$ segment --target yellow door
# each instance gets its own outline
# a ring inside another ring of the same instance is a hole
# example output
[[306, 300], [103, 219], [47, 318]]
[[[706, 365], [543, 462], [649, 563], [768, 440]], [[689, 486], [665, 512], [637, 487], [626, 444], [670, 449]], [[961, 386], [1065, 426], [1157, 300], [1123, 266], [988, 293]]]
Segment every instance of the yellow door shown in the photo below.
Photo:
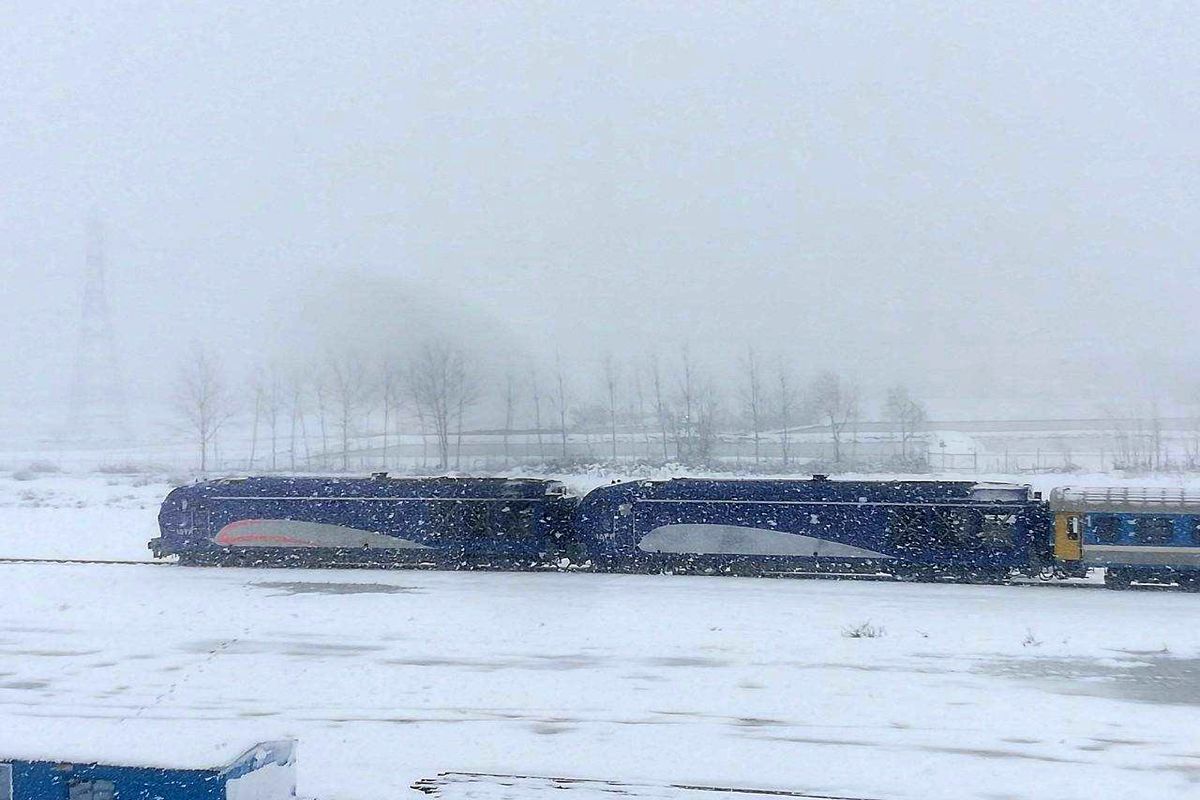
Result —
[[1080, 514], [1060, 513], [1055, 515], [1055, 554], [1057, 559], [1061, 561], [1078, 561], [1082, 559], [1082, 518]]

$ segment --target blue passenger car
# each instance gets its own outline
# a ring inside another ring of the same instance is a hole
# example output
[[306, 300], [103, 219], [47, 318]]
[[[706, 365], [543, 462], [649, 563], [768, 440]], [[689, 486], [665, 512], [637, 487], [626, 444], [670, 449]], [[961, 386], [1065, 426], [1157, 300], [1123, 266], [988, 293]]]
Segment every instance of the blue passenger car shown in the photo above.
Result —
[[1078, 564], [1081, 568], [1100, 567], [1105, 568], [1105, 583], [1111, 588], [1126, 588], [1133, 583], [1175, 584], [1187, 589], [1200, 589], [1200, 494], [1176, 488], [1145, 488], [1123, 487], [1074, 488], [1064, 487], [1052, 490], [1050, 504], [1055, 516], [1057, 554], [1061, 561]]
[[563, 484], [548, 480], [471, 478], [391, 478], [379, 474], [371, 478], [264, 477], [207, 481], [176, 489], [165, 500], [159, 513], [160, 536], [148, 543], [156, 557], [175, 555], [188, 564], [313, 564], [364, 563], [424, 565], [443, 568], [478, 567], [531, 567], [554, 563], [565, 540], [575, 499], [567, 496]]
[[1050, 559], [1050, 517], [1042, 502], [1022, 485], [927, 481], [832, 481], [819, 476], [810, 481], [684, 479], [619, 483], [595, 490], [585, 497], [576, 512], [576, 533], [587, 554], [600, 568], [627, 571], [682, 571], [757, 574], [808, 572], [887, 573], [911, 579], [1002, 580], [1014, 570], [1033, 572]]

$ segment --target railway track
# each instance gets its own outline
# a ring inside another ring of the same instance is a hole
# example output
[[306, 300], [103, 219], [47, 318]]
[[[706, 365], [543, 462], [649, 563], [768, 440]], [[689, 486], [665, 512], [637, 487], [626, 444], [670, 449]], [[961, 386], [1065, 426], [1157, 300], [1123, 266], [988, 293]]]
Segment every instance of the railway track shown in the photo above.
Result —
[[173, 562], [101, 559], [67, 558], [26, 558], [0, 557], [0, 564], [52, 564], [75, 565], [126, 565], [149, 566], [174, 566]]
[[[0, 564], [134, 566], [161, 567], [179, 567], [185, 569], [219, 568], [312, 570], [333, 569], [429, 570], [435, 568], [425, 565], [381, 565], [361, 564], [291, 565], [286, 564], [259, 566], [190, 565], [184, 567], [173, 561], [151, 561], [108, 559], [13, 557], [0, 557]], [[849, 580], [861, 582], [899, 582], [892, 576], [880, 574], [801, 572], [773, 572], [758, 576], [737, 576], [742, 577], [763, 577], [806, 580]], [[1016, 577], [999, 583], [979, 585], [997, 585], [1026, 588], [1045, 587], [1068, 589], [1106, 589], [1103, 584], [1064, 580], [1047, 581], [1025, 577]], [[1135, 590], [1178, 591], [1177, 587], [1151, 584], [1137, 584], [1131, 587]], [[933, 583], [951, 583], [934, 581]]]
[[[326, 569], [349, 569], [364, 570], [377, 569], [389, 571], [402, 570], [429, 570], [435, 567], [424, 565], [397, 565], [347, 564], [307, 565], [285, 564], [260, 566], [190, 565], [184, 567], [173, 561], [154, 561], [106, 559], [18, 557], [0, 557], [0, 565], [12, 564], [57, 565], [143, 566], [152, 567], [176, 567], [182, 569], [228, 569], [232, 568], [253, 569], [280, 569], [308, 571]], [[772, 572], [757, 576], [735, 576], [740, 577], [763, 577], [781, 579], [816, 580], [850, 580], [860, 582], [899, 582], [891, 575], [864, 573], [780, 572]], [[1014, 578], [994, 585], [1021, 587], [1045, 586], [1072, 589], [1104, 589], [1103, 584], [1061, 581], [1044, 581], [1031, 578]], [[1171, 587], [1137, 586], [1138, 590], [1144, 588], [1162, 589]], [[731, 576], [709, 575], [703, 577], [735, 577]]]

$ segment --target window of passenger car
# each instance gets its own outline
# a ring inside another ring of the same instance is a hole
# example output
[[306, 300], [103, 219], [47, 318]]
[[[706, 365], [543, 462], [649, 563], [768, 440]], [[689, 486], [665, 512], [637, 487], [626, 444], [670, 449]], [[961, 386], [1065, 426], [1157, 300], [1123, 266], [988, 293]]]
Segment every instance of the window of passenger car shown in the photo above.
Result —
[[1174, 517], [1154, 516], [1137, 517], [1134, 530], [1134, 538], [1139, 544], [1154, 545], [1161, 545], [1168, 544], [1174, 539]]
[[1092, 531], [1097, 541], [1102, 544], [1117, 544], [1120, 537], [1120, 518], [1114, 515], [1095, 515], [1090, 519]]
[[90, 780], [88, 781], [74, 781], [69, 785], [68, 794], [69, 800], [115, 800], [115, 786], [113, 782], [105, 780]]
[[0, 800], [12, 800], [12, 769], [10, 764], [0, 764]]

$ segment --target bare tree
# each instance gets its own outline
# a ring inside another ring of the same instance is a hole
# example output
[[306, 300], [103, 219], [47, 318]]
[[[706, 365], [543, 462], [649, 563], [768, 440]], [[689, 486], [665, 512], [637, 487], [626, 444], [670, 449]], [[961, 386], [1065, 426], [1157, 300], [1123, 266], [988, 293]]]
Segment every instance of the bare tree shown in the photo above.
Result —
[[256, 372], [253, 379], [254, 406], [251, 436], [250, 452], [248, 459], [248, 471], [254, 472], [257, 453], [257, 448], [259, 424], [265, 391], [261, 372]]
[[901, 448], [900, 455], [902, 460], [908, 460], [908, 443], [914, 439], [919, 428], [927, 419], [926, 411], [923, 405], [911, 397], [908, 388], [902, 385], [896, 385], [888, 390], [885, 403], [885, 413], [889, 421], [893, 423], [895, 432], [899, 437]]
[[568, 406], [568, 394], [566, 390], [564, 371], [560, 356], [557, 352], [555, 360], [557, 393], [554, 399], [559, 419], [562, 457], [565, 461], [567, 455], [568, 431], [567, 420], [569, 411]]
[[505, 417], [503, 433], [503, 456], [505, 465], [508, 466], [510, 462], [510, 435], [515, 422], [515, 416], [518, 399], [517, 394], [517, 384], [516, 377], [511, 369], [506, 371], [503, 397], [505, 412]]
[[271, 443], [270, 470], [275, 472], [278, 468], [277, 458], [278, 454], [279, 419], [284, 407], [284, 397], [277, 367], [272, 366], [268, 370], [266, 377], [265, 408], [266, 418], [268, 422]]
[[[381, 453], [381, 466], [386, 471], [389, 467], [389, 435], [392, 424], [399, 418], [400, 392], [400, 382], [395, 365], [389, 361], [385, 361], [381, 367], [381, 376], [380, 385], [383, 416]], [[399, 425], [397, 421], [397, 443], [399, 443]]]
[[1150, 438], [1150, 444], [1152, 452], [1152, 464], [1155, 471], [1163, 469], [1169, 461], [1169, 453], [1165, 453], [1162, 429], [1163, 425], [1158, 402], [1155, 400], [1150, 403], [1148, 423]]
[[330, 391], [337, 413], [338, 429], [340, 433], [341, 467], [343, 471], [348, 470], [351, 440], [353, 436], [358, 412], [365, 403], [369, 392], [369, 386], [366, 370], [361, 359], [354, 354], [344, 354], [330, 359], [327, 366], [327, 374]]
[[541, 411], [542, 405], [542, 398], [536, 369], [530, 369], [530, 385], [533, 403], [534, 418], [534, 422], [538, 447], [539, 459], [545, 462], [545, 450], [543, 436]]
[[745, 419], [750, 423], [754, 447], [754, 463], [757, 468], [761, 463], [761, 435], [764, 412], [764, 395], [761, 378], [761, 373], [755, 349], [749, 347], [742, 365], [745, 373], [745, 382], [742, 388], [742, 400]]
[[694, 382], [695, 398], [694, 410], [695, 418], [691, 455], [693, 461], [700, 464], [710, 464], [716, 454], [716, 447], [718, 443], [720, 426], [728, 421], [722, 418], [721, 397], [717, 385], [712, 379], [698, 374]]
[[455, 405], [456, 409], [456, 435], [455, 458], [455, 469], [461, 469], [461, 461], [464, 419], [466, 409], [478, 401], [479, 395], [476, 381], [472, 377], [465, 358], [463, 358]]
[[657, 353], [652, 353], [649, 362], [650, 376], [654, 394], [654, 407], [660, 433], [664, 463], [669, 460], [668, 441], [668, 423], [669, 411], [666, 405], [663, 389], [663, 384], [659, 360]]
[[681, 413], [676, 426], [676, 438], [677, 456], [684, 462], [700, 464], [708, 462], [715, 454], [720, 418], [720, 395], [714, 382], [706, 376], [691, 356], [690, 348], [686, 343], [681, 349], [677, 386], [679, 404], [676, 410]]
[[408, 378], [405, 382], [410, 395], [413, 407], [416, 411], [421, 439], [421, 467], [425, 470], [428, 466], [428, 430], [425, 405], [421, 399], [421, 389], [413, 381], [413, 368], [409, 367]]
[[631, 412], [632, 420], [641, 432], [645, 448], [646, 458], [651, 458], [652, 447], [650, 430], [646, 418], [646, 401], [642, 374], [640, 369], [636, 368], [631, 371], [631, 378], [634, 402], [631, 406]]
[[818, 375], [812, 384], [810, 398], [815, 416], [822, 420], [828, 427], [833, 447], [833, 461], [838, 464], [842, 462], [841, 435], [848, 422], [856, 416], [858, 407], [857, 391], [833, 371], [825, 371]]
[[289, 405], [290, 415], [289, 438], [289, 464], [292, 471], [296, 470], [297, 454], [297, 436], [298, 428], [302, 439], [305, 451], [305, 464], [309, 458], [307, 428], [303, 403], [304, 387], [304, 381], [299, 373], [293, 373], [289, 380], [289, 388], [290, 400]]
[[175, 387], [174, 404], [188, 431], [195, 437], [194, 441], [198, 452], [201, 472], [207, 472], [209, 461], [208, 456], [210, 447], [214, 447], [218, 433], [234, 414], [233, 400], [223, 375], [217, 364], [203, 348], [197, 347], [184, 363]]
[[607, 414], [610, 425], [611, 443], [611, 458], [614, 464], [617, 460], [618, 444], [618, 434], [617, 417], [618, 413], [617, 392], [619, 381], [619, 370], [613, 358], [610, 354], [605, 356], [602, 362], [602, 370], [607, 399]]
[[695, 412], [696, 408], [696, 381], [695, 368], [690, 353], [690, 346], [685, 343], [681, 349], [680, 370], [677, 383], [683, 415], [680, 424], [680, 432], [676, 437], [676, 457], [681, 460], [690, 460], [694, 446], [694, 437], [696, 426]]
[[437, 444], [440, 469], [448, 469], [450, 462], [452, 428], [457, 425], [459, 448], [455, 451], [460, 453], [462, 422], [465, 410], [476, 402], [475, 381], [470, 373], [467, 358], [459, 348], [441, 340], [424, 343], [413, 358], [408, 371], [410, 391], [421, 419], [432, 425]]
[[314, 366], [314, 391], [318, 414], [318, 422], [321, 444], [321, 467], [328, 467], [329, 449], [327, 418], [328, 405], [327, 401], [328, 391], [325, 376]]
[[1184, 442], [1184, 447], [1187, 468], [1193, 470], [1200, 466], [1200, 404], [1193, 400], [1193, 409], [1188, 418], [1187, 429], [1187, 436]]
[[781, 359], [778, 365], [775, 386], [774, 405], [780, 427], [780, 439], [782, 460], [784, 469], [788, 469], [790, 458], [790, 428], [795, 420], [797, 401], [795, 390], [790, 369], [785, 362]]

